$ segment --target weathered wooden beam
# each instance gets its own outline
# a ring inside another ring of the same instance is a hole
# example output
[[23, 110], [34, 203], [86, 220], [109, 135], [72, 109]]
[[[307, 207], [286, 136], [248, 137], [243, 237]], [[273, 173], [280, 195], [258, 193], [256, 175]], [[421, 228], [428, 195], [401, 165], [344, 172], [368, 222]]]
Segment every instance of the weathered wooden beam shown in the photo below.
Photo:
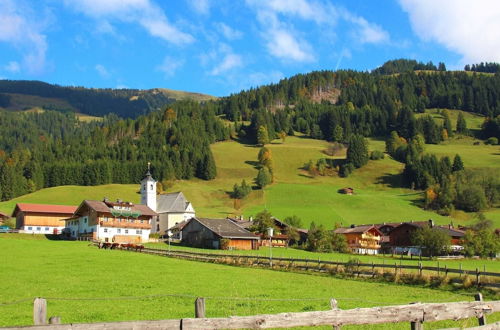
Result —
[[360, 308], [349, 310], [339, 310], [314, 312], [286, 313], [267, 315], [247, 316], [224, 318], [182, 319], [183, 329], [214, 329], [225, 328], [229, 329], [248, 328], [254, 329], [267, 328], [276, 328], [306, 326], [337, 325], [337, 326], [348, 325], [370, 324], [404, 322], [421, 322], [447, 320], [451, 319], [455, 320], [481, 316], [485, 313], [500, 311], [500, 301], [492, 302], [464, 302], [421, 304], [367, 308]]
[[[483, 313], [483, 315], [479, 316], [478, 319], [479, 326], [487, 325], [486, 324], [486, 318]], [[475, 294], [475, 301], [483, 301], [483, 298], [482, 293], [478, 292], [480, 293]]]
[[195, 317], [198, 318], [205, 318], [205, 299], [200, 297], [195, 299]]
[[47, 324], [47, 303], [45, 299], [41, 298], [35, 298], [33, 305], [33, 319], [34, 325], [43, 325]]
[[101, 323], [75, 324], [47, 325], [20, 327], [0, 328], [3, 330], [17, 330], [21, 329], [38, 330], [131, 330], [148, 329], [146, 330], [155, 329], [164, 329], [181, 330], [181, 319], [175, 319], [173, 320], [144, 321], [109, 322]]

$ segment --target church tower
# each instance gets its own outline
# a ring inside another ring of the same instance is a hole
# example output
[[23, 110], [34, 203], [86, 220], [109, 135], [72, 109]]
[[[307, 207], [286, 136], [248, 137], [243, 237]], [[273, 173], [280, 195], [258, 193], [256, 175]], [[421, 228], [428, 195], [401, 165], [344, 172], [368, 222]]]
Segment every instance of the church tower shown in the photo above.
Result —
[[140, 191], [141, 195], [141, 204], [146, 205], [154, 211], [156, 212], [156, 208], [157, 204], [156, 199], [156, 182], [151, 175], [150, 170], [150, 164], [148, 161], [148, 170], [145, 177], [141, 181], [141, 187]]

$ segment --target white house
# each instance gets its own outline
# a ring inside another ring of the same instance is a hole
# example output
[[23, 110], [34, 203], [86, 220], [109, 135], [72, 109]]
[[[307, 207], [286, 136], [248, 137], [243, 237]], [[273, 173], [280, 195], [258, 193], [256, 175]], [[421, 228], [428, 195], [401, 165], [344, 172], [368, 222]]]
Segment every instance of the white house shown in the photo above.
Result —
[[95, 240], [106, 242], [133, 243], [148, 242], [151, 229], [152, 223], [157, 214], [146, 205], [138, 204], [134, 205], [133, 203], [120, 201], [112, 202], [106, 199], [102, 201], [84, 200], [74, 213], [72, 217], [64, 220], [66, 224], [65, 233], [69, 236], [74, 238], [79, 237], [89, 237]]
[[163, 234], [169, 229], [173, 227], [177, 224], [195, 217], [195, 210], [190, 202], [186, 198], [182, 192], [177, 192], [157, 195], [156, 188], [156, 181], [152, 178], [149, 169], [145, 177], [141, 182], [141, 203], [146, 205], [158, 214], [158, 217], [152, 222], [151, 232]]

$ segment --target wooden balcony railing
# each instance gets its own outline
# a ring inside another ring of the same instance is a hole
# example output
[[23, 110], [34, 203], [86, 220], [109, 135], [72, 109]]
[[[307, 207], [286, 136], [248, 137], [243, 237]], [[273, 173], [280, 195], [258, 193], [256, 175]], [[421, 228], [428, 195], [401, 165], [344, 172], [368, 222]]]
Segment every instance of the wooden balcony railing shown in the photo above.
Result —
[[150, 224], [146, 222], [142, 223], [134, 221], [135, 222], [131, 222], [121, 221], [122, 222], [114, 221], [100, 221], [100, 225], [104, 227], [126, 228], [145, 229], [151, 229], [151, 224]]

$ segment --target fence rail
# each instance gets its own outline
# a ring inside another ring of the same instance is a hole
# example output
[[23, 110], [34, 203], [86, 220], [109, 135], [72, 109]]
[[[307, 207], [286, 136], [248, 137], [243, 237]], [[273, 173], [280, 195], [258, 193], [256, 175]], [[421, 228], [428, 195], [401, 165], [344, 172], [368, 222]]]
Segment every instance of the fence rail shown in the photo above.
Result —
[[[458, 320], [472, 318], [477, 318], [480, 326], [486, 326], [485, 314], [500, 312], [500, 301], [494, 301], [484, 302], [479, 294], [474, 302], [424, 303], [419, 303], [404, 305], [361, 308], [346, 310], [338, 309], [335, 300], [331, 299], [331, 310], [292, 313], [266, 314], [250, 316], [236, 316], [225, 318], [205, 318], [204, 298], [197, 298], [195, 302], [195, 318], [190, 318], [150, 321], [110, 322], [102, 323], [72, 324], [60, 324], [61, 318], [56, 316], [49, 318], [49, 326], [46, 321], [47, 301], [42, 298], [36, 298], [34, 302], [34, 318], [35, 326], [6, 328], [1, 329], [17, 329], [21, 328], [35, 330], [87, 330], [144, 329], [235, 329], [248, 328], [253, 329], [276, 328], [285, 328], [311, 326], [333, 326], [337, 329], [345, 325], [360, 325], [405, 322], [411, 322], [411, 329], [423, 329], [423, 322], [430, 322], [446, 320]], [[493, 329], [493, 327], [484, 327], [483, 329]]]
[[[194, 260], [216, 262], [224, 262], [225, 259], [229, 258], [233, 260], [247, 260], [248, 263], [264, 267], [286, 267], [318, 272], [327, 272], [326, 266], [341, 266], [351, 268], [353, 272], [359, 275], [375, 276], [375, 268], [392, 270], [397, 273], [404, 269], [418, 271], [420, 275], [425, 271], [434, 272], [438, 275], [458, 274], [461, 276], [469, 275], [475, 277], [475, 285], [485, 287], [500, 288], [500, 283], [493, 283], [482, 281], [482, 277], [486, 276], [496, 278], [500, 278], [500, 273], [481, 271], [478, 267], [474, 270], [447, 268], [449, 267], [424, 266], [419, 261], [419, 265], [392, 264], [386, 263], [382, 264], [368, 263], [355, 263], [314, 259], [273, 257], [272, 259], [268, 257], [245, 255], [232, 255], [216, 253], [207, 253], [177, 250], [173, 251], [151, 248], [145, 248], [138, 252]], [[280, 266], [279, 262], [288, 264]]]

